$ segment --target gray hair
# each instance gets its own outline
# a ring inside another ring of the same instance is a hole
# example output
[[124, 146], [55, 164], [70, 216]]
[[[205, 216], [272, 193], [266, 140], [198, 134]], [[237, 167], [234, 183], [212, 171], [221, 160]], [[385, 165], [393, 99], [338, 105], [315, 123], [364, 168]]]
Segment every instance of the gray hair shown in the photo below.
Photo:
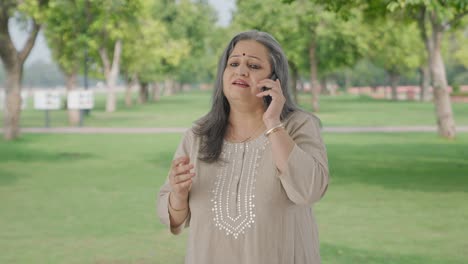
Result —
[[254, 40], [266, 47], [269, 53], [269, 57], [272, 71], [280, 81], [283, 94], [286, 100], [281, 114], [279, 119], [283, 120], [291, 113], [298, 109], [291, 97], [289, 90], [289, 80], [288, 61], [279, 43], [268, 33], [254, 30], [237, 34], [229, 43], [225, 49], [219, 61], [216, 81], [213, 93], [211, 110], [204, 116], [195, 122], [192, 132], [201, 137], [201, 144], [199, 152], [199, 159], [206, 162], [210, 163], [218, 161], [221, 153], [225, 134], [227, 130], [230, 110], [230, 105], [223, 91], [223, 76], [227, 63], [229, 57], [237, 43], [244, 40]]

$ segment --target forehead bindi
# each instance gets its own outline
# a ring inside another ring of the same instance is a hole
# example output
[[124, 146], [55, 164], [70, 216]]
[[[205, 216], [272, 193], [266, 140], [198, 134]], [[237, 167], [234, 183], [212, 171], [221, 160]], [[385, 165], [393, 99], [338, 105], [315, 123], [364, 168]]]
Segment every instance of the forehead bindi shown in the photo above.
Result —
[[232, 52], [230, 58], [235, 57], [242, 57], [253, 58], [262, 61], [268, 61], [268, 52], [266, 48], [261, 44], [255, 41], [241, 41], [237, 43]]

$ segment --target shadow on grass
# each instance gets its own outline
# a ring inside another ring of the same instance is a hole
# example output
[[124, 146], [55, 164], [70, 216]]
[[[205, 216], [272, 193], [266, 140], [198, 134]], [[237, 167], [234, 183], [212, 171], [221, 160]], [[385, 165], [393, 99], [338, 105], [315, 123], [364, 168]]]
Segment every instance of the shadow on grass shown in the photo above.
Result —
[[20, 176], [10, 170], [7, 170], [0, 168], [0, 186], [8, 185], [14, 183]]
[[47, 162], [66, 161], [75, 161], [79, 160], [95, 158], [96, 156], [90, 153], [82, 152], [75, 152], [72, 150], [68, 151], [65, 149], [59, 152], [49, 152], [27, 146], [29, 144], [32, 142], [29, 138], [21, 138], [17, 140], [10, 142], [0, 141], [0, 163], [15, 162], [32, 162], [43, 161]]
[[380, 252], [361, 250], [325, 243], [321, 243], [321, 254], [323, 263], [363, 263], [370, 264], [374, 263], [385, 264], [438, 264], [442, 263], [447, 264], [461, 264], [461, 261], [435, 259], [429, 256], [395, 254]]
[[405, 142], [392, 144], [327, 144], [330, 163], [331, 176], [335, 184], [361, 183], [381, 186], [385, 188], [434, 192], [468, 192], [468, 144], [422, 144]]

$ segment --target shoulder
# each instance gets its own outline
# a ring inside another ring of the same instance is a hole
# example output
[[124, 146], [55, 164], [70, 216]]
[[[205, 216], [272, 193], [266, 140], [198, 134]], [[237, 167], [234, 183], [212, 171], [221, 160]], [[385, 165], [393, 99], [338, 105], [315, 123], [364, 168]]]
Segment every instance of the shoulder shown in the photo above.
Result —
[[199, 130], [199, 126], [197, 123], [193, 123], [191, 127], [186, 129], [183, 136], [184, 140], [189, 142], [192, 144], [199, 142], [202, 136], [202, 135], [197, 132]]
[[297, 110], [291, 113], [290, 113], [288, 117], [284, 121], [286, 129], [291, 133], [301, 129], [305, 127], [310, 128], [314, 128], [320, 130], [322, 125], [320, 119], [315, 115], [311, 113], [303, 111], [304, 110]]

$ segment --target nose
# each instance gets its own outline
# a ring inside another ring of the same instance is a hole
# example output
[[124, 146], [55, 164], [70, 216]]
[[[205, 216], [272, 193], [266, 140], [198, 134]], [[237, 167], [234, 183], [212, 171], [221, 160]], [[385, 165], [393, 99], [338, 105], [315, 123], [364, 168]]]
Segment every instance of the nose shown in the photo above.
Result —
[[246, 76], [244, 77], [248, 76], [248, 67], [245, 65], [241, 63], [241, 65], [240, 63], [236, 70], [238, 75], [241, 76]]

